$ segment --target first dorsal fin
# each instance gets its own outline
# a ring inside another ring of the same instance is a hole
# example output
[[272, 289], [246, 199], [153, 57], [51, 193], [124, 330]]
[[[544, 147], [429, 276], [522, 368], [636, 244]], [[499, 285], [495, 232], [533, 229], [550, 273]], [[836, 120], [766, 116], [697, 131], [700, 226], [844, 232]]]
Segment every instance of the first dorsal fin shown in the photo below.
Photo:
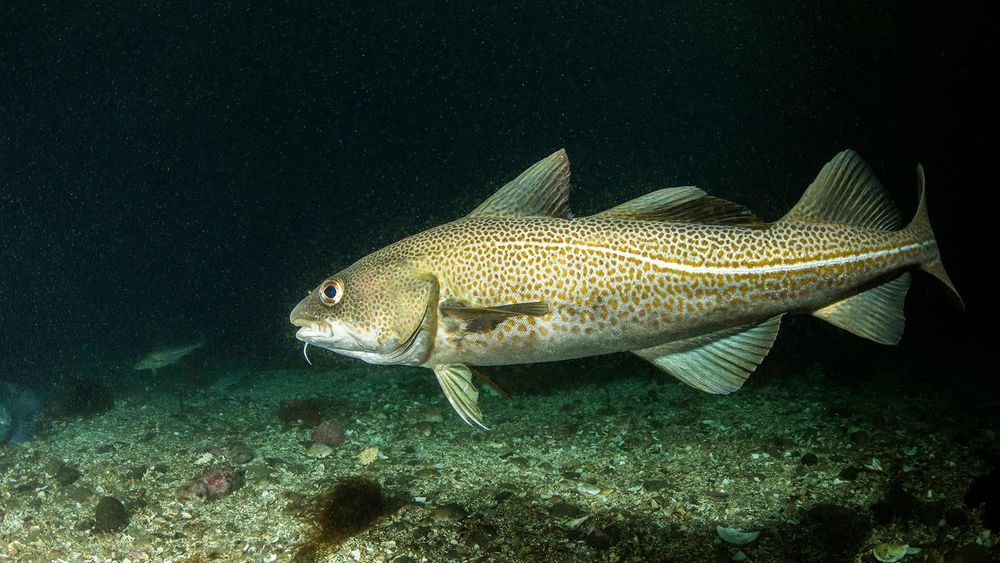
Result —
[[730, 201], [710, 196], [700, 189], [692, 186], [666, 188], [649, 193], [596, 214], [592, 217], [623, 219], [723, 225], [740, 225], [763, 224], [755, 215], [746, 208]]
[[513, 180], [502, 187], [473, 211], [468, 216], [511, 216], [515, 217], [544, 216], [564, 218], [571, 218], [572, 214], [569, 207], [569, 189], [570, 173], [569, 160], [564, 148], [533, 165]]
[[855, 151], [847, 150], [840, 153], [826, 164], [795, 206], [782, 218], [780, 222], [834, 223], [883, 230], [897, 230], [903, 225], [902, 215], [886, 194], [881, 184], [867, 165]]

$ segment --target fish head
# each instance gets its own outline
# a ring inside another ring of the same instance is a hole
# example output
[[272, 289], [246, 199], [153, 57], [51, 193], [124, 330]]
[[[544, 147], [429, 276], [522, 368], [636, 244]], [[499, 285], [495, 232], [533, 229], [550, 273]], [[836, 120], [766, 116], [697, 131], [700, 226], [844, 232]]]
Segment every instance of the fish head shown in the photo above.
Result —
[[303, 342], [375, 364], [421, 365], [430, 353], [436, 328], [438, 284], [435, 276], [421, 271], [405, 260], [377, 255], [371, 255], [325, 280], [305, 297], [290, 313], [290, 322], [299, 328], [295, 336]]
[[136, 370], [143, 370], [163, 367], [164, 363], [163, 358], [156, 354], [150, 354], [138, 361], [134, 368]]

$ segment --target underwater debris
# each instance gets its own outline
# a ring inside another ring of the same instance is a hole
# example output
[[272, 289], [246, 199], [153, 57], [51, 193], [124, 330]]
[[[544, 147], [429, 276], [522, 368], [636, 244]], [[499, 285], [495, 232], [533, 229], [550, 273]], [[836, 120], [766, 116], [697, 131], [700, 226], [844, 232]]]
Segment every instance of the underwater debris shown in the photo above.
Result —
[[906, 544], [879, 543], [872, 550], [872, 555], [879, 561], [885, 563], [894, 563], [899, 561], [904, 558], [907, 554], [913, 554], [919, 552], [919, 548], [911, 548]]
[[15, 384], [7, 382], [0, 382], [0, 445], [10, 443], [18, 443], [30, 440], [33, 436], [35, 431], [35, 417], [42, 407], [42, 400], [35, 392]]
[[746, 545], [756, 540], [759, 537], [760, 531], [744, 532], [738, 529], [729, 527], [717, 526], [716, 530], [719, 537], [727, 543], [734, 545]]
[[229, 467], [224, 467], [211, 470], [199, 476], [178, 487], [177, 492], [178, 499], [182, 502], [203, 502], [227, 495], [243, 486], [245, 482], [244, 473]]
[[[244, 442], [238, 441], [234, 441], [222, 447], [213, 447], [208, 449], [208, 453], [217, 458], [222, 458], [231, 463], [239, 465], [247, 463], [251, 461], [255, 458], [256, 454], [255, 450]], [[206, 462], [211, 461], [206, 458]]]

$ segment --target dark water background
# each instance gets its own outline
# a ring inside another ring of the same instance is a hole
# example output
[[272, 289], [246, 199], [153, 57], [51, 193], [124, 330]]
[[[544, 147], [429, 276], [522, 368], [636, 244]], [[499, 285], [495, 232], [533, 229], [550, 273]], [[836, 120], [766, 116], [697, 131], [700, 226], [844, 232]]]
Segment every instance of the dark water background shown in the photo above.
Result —
[[994, 320], [990, 287], [998, 275], [983, 198], [996, 190], [996, 180], [984, 174], [995, 158], [995, 101], [985, 81], [995, 70], [995, 17], [972, 3], [826, 2], [654, 3], [513, 2], [495, 6], [479, 2], [177, 4], [149, 2], [0, 3], [0, 366], [8, 376], [31, 377], [94, 361], [127, 367], [152, 344], [206, 338], [210, 361], [259, 366], [301, 366], [287, 312], [319, 280], [383, 244], [466, 213], [498, 186], [555, 149], [566, 147], [573, 162], [574, 210], [584, 215], [663, 186], [695, 184], [774, 219], [790, 207], [826, 161], [846, 147], [863, 154], [908, 215], [915, 207], [915, 164], [922, 161], [927, 171], [931, 212], [947, 266], [971, 310], [958, 314], [929, 277], [917, 276], [908, 301], [908, 330], [901, 347], [882, 348], [807, 318], [788, 321], [771, 360], [779, 366], [821, 361], [847, 376], [854, 365], [875, 365], [994, 382], [986, 335], [973, 325]]

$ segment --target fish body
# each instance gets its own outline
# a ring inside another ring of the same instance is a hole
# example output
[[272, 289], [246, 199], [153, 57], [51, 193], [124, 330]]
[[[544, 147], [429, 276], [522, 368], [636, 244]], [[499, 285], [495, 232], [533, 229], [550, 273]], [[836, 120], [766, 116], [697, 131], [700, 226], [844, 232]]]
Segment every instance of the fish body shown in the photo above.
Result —
[[151, 370], [154, 375], [158, 369], [177, 363], [183, 358], [203, 346], [203, 341], [184, 346], [175, 347], [152, 351], [142, 358], [134, 367], [135, 370]]
[[41, 397], [33, 391], [8, 382], [0, 382], [0, 445], [17, 443], [27, 441], [33, 437], [35, 429], [34, 417], [42, 409], [43, 403]]
[[499, 365], [560, 360], [631, 350], [690, 385], [716, 394], [736, 391], [771, 348], [783, 313], [809, 313], [876, 342], [895, 344], [903, 330], [902, 304], [914, 267], [934, 274], [959, 299], [943, 268], [924, 205], [922, 169], [920, 203], [916, 216], [906, 225], [862, 159], [848, 150], [826, 165], [795, 208], [777, 222], [765, 223], [741, 206], [709, 196], [693, 186], [663, 189], [591, 216], [573, 218], [568, 207], [568, 160], [562, 150], [527, 170], [466, 217], [411, 236], [375, 252], [328, 279], [301, 302], [290, 315], [300, 340], [373, 363], [432, 367], [450, 401], [466, 422], [482, 425], [469, 365]]

